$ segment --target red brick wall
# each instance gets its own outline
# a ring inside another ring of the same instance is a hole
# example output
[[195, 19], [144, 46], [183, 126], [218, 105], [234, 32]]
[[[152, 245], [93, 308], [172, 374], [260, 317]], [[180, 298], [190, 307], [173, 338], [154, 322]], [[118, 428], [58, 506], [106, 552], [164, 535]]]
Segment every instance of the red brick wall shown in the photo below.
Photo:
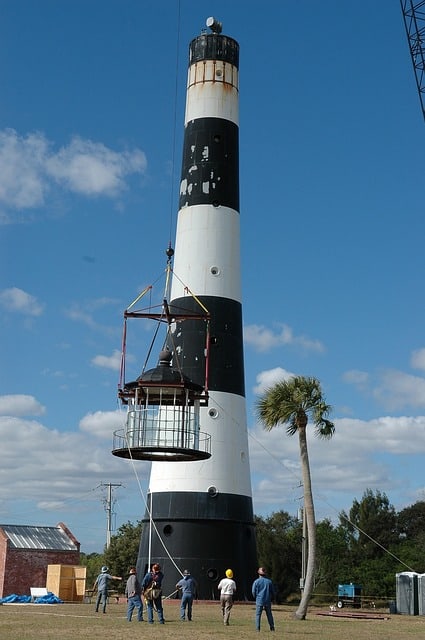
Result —
[[4, 541], [0, 535], [0, 597], [4, 597], [12, 594], [25, 595], [30, 595], [30, 587], [46, 587], [47, 567], [50, 564], [62, 564], [79, 565], [80, 557], [79, 551], [51, 551], [20, 549], [5, 549]]
[[7, 543], [8, 539], [4, 532], [0, 528], [0, 596], [2, 598], [5, 573], [5, 569], [7, 553]]

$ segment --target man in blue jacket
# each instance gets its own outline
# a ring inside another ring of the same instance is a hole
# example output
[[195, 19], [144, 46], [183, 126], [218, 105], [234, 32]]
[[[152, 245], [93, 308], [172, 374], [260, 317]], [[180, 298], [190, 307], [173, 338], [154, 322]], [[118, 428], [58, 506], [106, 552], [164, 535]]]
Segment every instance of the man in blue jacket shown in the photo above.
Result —
[[184, 621], [186, 614], [186, 607], [187, 609], [187, 617], [188, 621], [192, 621], [192, 610], [193, 600], [197, 595], [197, 584], [194, 578], [191, 576], [189, 571], [186, 568], [183, 573], [183, 578], [177, 582], [176, 589], [181, 590], [182, 594], [181, 599], [180, 615], [180, 619]]
[[270, 627], [270, 631], [275, 631], [274, 621], [271, 608], [272, 601], [275, 597], [275, 590], [272, 581], [266, 576], [266, 570], [262, 567], [260, 567], [257, 572], [259, 577], [253, 582], [252, 589], [252, 594], [255, 599], [256, 605], [256, 630], [260, 632], [260, 622], [263, 609], [266, 613], [267, 619]]

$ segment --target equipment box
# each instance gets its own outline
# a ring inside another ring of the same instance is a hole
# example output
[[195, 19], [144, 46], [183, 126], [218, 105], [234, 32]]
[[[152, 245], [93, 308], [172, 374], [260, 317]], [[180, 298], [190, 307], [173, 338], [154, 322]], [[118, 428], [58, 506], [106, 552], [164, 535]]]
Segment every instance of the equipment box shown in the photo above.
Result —
[[358, 584], [351, 583], [347, 584], [338, 584], [338, 596], [337, 605], [339, 609], [345, 606], [350, 606], [358, 608], [362, 607], [361, 606], [361, 600], [362, 586]]

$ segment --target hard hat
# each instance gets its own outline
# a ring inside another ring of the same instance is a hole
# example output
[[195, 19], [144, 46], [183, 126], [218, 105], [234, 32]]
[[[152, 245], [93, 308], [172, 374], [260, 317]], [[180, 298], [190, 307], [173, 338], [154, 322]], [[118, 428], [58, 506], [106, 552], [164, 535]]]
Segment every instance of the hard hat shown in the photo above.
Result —
[[104, 565], [103, 567], [102, 565], [101, 572], [103, 573], [107, 573], [108, 571], [108, 567]]
[[225, 572], [225, 575], [228, 577], [226, 578], [232, 579], [233, 577], [233, 571], [231, 569], [227, 569]]

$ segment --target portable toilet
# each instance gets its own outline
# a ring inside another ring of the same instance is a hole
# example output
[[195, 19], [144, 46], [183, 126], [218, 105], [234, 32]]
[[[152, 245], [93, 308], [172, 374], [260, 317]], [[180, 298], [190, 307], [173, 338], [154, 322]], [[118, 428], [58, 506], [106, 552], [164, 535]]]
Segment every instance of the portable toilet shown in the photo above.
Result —
[[418, 615], [419, 611], [418, 594], [418, 574], [415, 572], [402, 572], [396, 574], [396, 604], [397, 612], [401, 614]]
[[424, 614], [425, 616], [425, 574], [418, 574], [418, 614], [423, 616]]

